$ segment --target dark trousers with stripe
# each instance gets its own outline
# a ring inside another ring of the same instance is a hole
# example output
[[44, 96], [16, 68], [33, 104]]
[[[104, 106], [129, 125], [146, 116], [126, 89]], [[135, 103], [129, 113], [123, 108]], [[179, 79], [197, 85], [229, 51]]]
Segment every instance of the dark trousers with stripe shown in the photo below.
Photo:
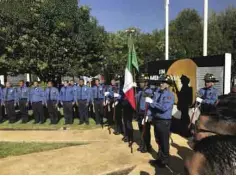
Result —
[[56, 104], [57, 106], [57, 101], [47, 101], [48, 112], [51, 123], [52, 124], [56, 124], [58, 121], [58, 113], [57, 108]]
[[16, 115], [15, 110], [14, 101], [6, 101], [5, 104], [7, 115], [10, 123], [12, 123], [16, 121]]
[[[115, 105], [115, 120], [114, 118], [115, 124], [115, 131], [119, 133], [123, 133], [124, 131], [122, 121], [122, 107], [121, 103], [118, 103], [116, 107]], [[113, 111], [114, 113], [114, 109], [113, 107]]]
[[27, 123], [29, 119], [28, 118], [28, 109], [26, 105], [27, 103], [27, 99], [21, 99], [19, 102], [20, 115], [21, 117], [22, 123]]
[[78, 102], [78, 106], [79, 112], [80, 122], [82, 123], [86, 122], [87, 123], [89, 122], [88, 115], [88, 111], [87, 100], [79, 100]]
[[[143, 124], [142, 125], [142, 121], [144, 117], [144, 112], [139, 112], [138, 115], [137, 119], [138, 121], [138, 125], [141, 136], [141, 140], [143, 141], [146, 146], [146, 147], [150, 147], [151, 145], [151, 124], [148, 122], [146, 122], [145, 126], [145, 130]], [[146, 131], [143, 131], [144, 130]]]
[[164, 164], [168, 164], [169, 158], [169, 150], [170, 146], [169, 142], [170, 132], [171, 120], [153, 120], [154, 130], [155, 135], [156, 139], [157, 142], [158, 140], [159, 149], [158, 153], [158, 157], [162, 162]]
[[101, 100], [94, 100], [94, 104], [95, 114], [96, 120], [96, 124], [102, 124], [103, 122], [104, 109], [103, 105], [103, 101]]
[[72, 102], [63, 102], [63, 109], [65, 121], [65, 124], [73, 124], [73, 106]]
[[44, 112], [44, 108], [42, 102], [33, 102], [32, 104], [32, 108], [35, 120], [35, 123], [40, 123], [38, 122], [44, 123], [45, 121]]
[[125, 136], [127, 136], [129, 141], [133, 141], [133, 127], [132, 123], [133, 115], [134, 111], [130, 104], [127, 104], [123, 106], [123, 116], [124, 128]]
[[[0, 104], [0, 123], [2, 123], [4, 118], [3, 112], [5, 111], [3, 110], [3, 106]], [[1, 103], [1, 102], [0, 102]]]

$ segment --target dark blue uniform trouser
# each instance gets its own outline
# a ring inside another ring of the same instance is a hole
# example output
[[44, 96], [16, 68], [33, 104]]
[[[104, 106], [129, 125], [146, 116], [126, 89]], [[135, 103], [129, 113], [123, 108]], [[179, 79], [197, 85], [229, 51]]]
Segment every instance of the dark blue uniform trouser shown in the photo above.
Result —
[[153, 122], [154, 128], [155, 138], [156, 136], [156, 141], [158, 141], [159, 149], [158, 153], [158, 157], [163, 164], [168, 164], [169, 158], [169, 150], [170, 146], [169, 142], [170, 132], [171, 120], [159, 120], [155, 119], [151, 122]]
[[103, 124], [103, 118], [104, 112], [103, 101], [101, 100], [94, 100], [94, 104], [95, 114], [96, 120], [96, 124]]
[[56, 124], [58, 121], [58, 111], [56, 106], [57, 102], [58, 101], [47, 101], [47, 105], [48, 109], [49, 117], [51, 121], [51, 124]]
[[124, 130], [125, 136], [128, 137], [129, 142], [132, 142], [133, 140], [133, 124], [132, 126], [133, 113], [134, 111], [130, 104], [127, 104], [123, 105], [123, 114]]
[[21, 114], [22, 123], [27, 123], [28, 121], [28, 109], [26, 105], [27, 103], [27, 99], [21, 99], [19, 102], [20, 116]]
[[42, 102], [33, 102], [32, 105], [33, 112], [35, 119], [35, 123], [40, 123], [38, 122], [44, 123], [45, 121], [44, 114], [44, 110]]
[[79, 112], [80, 122], [82, 123], [86, 122], [87, 124], [89, 122], [88, 117], [88, 105], [87, 107], [88, 103], [87, 105], [87, 100], [79, 100], [78, 103]]
[[65, 124], [72, 124], [73, 122], [73, 108], [72, 101], [68, 102], [65, 102], [64, 100], [63, 105], [63, 109], [65, 121]]
[[11, 122], [15, 122], [16, 118], [15, 108], [14, 103], [14, 101], [6, 101], [5, 104], [7, 115], [10, 123]]

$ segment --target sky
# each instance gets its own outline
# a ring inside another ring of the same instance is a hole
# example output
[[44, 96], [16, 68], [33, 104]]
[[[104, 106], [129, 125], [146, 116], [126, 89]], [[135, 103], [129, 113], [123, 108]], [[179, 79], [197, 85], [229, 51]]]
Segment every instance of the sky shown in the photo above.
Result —
[[[115, 32], [119, 30], [124, 30], [131, 26], [139, 28], [144, 32], [151, 32], [156, 29], [163, 29], [165, 25], [165, 10], [164, 6], [165, 0], [80, 0], [80, 5], [88, 5], [92, 9], [91, 14], [97, 18], [100, 25], [104, 26], [107, 31], [111, 32]], [[170, 0], [170, 20], [174, 19], [177, 15], [181, 11], [186, 8], [193, 8], [197, 10], [201, 16], [203, 16], [204, 10], [204, 0]], [[209, 0], [209, 11], [213, 10], [219, 12], [231, 5], [234, 5], [236, 8], [236, 0]]]

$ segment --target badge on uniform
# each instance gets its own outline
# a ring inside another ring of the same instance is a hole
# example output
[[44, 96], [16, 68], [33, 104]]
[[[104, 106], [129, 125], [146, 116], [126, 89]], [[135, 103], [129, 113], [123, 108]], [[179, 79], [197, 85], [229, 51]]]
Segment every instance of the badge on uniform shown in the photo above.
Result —
[[169, 100], [171, 100], [172, 99], [170, 95], [169, 97], [166, 98]]

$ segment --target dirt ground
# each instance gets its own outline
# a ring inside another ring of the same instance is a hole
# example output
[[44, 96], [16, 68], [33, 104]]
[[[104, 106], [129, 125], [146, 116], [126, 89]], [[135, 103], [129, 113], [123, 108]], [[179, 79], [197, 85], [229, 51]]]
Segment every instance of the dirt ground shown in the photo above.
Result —
[[[187, 144], [187, 140], [178, 135], [172, 134], [172, 138], [174, 142], [171, 146], [170, 151], [171, 155], [170, 160], [170, 169], [164, 168], [156, 168], [150, 165], [148, 161], [154, 158], [158, 149], [152, 134], [152, 145], [155, 151], [150, 154], [142, 154], [137, 151], [138, 145], [134, 142], [132, 154], [129, 149], [127, 143], [121, 142], [122, 136], [109, 135], [107, 128], [99, 129], [87, 130], [83, 131], [77, 130], [41, 131], [0, 131], [0, 139], [3, 141], [23, 141], [27, 142], [31, 141], [44, 142], [69, 142], [76, 141], [87, 142], [88, 145], [69, 147], [55, 150], [12, 157], [8, 157], [0, 160], [0, 174], [19, 174], [23, 175], [28, 174], [107, 174], [127, 169], [133, 170], [128, 174], [178, 174], [183, 173], [183, 161], [187, 156], [191, 154], [191, 151]], [[138, 136], [137, 129], [134, 134]]]

